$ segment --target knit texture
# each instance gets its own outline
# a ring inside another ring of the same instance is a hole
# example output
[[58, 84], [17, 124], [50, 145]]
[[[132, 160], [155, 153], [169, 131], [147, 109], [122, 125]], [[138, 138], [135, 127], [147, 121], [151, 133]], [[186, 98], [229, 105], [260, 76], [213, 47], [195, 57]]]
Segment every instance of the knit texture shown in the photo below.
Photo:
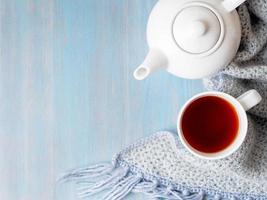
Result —
[[207, 79], [203, 80], [205, 87], [209, 90], [214, 90], [224, 92], [236, 97], [251, 89], [255, 89], [260, 93], [263, 98], [262, 102], [248, 112], [249, 125], [246, 140], [237, 152], [226, 158], [219, 160], [208, 161], [200, 159], [190, 154], [180, 143], [176, 135], [168, 132], [162, 132], [154, 134], [148, 138], [144, 139], [125, 149], [115, 156], [112, 164], [105, 164], [73, 170], [64, 175], [62, 180], [76, 180], [81, 186], [80, 197], [88, 197], [102, 191], [108, 191], [103, 199], [110, 200], [118, 200], [122, 199], [131, 192], [137, 192], [145, 194], [154, 199], [160, 198], [178, 200], [227, 199], [267, 199], [267, 0], [250, 0], [238, 8], [238, 12], [240, 16], [242, 28], [242, 36], [240, 48], [233, 62], [226, 68], [215, 76]]
[[263, 98], [262, 102], [252, 109], [248, 111], [249, 117], [249, 128], [248, 135], [245, 142], [239, 151], [226, 161], [222, 160], [226, 165], [230, 162], [232, 163], [228, 166], [237, 172], [240, 176], [257, 180], [264, 179], [267, 183], [267, 99], [267, 20], [267, 0], [251, 0], [237, 9], [241, 20], [242, 30], [242, 34], [241, 45], [234, 61], [224, 70], [214, 77], [204, 80], [204, 84], [208, 90], [215, 90], [228, 93], [235, 97], [237, 97], [248, 90], [255, 89], [260, 93]]

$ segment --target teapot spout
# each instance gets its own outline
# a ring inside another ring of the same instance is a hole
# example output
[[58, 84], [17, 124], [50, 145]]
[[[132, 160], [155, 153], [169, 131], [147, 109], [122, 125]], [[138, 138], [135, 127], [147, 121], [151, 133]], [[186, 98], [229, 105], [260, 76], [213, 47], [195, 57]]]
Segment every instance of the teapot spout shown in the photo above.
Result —
[[239, 6], [247, 0], [224, 0], [222, 4], [223, 4], [223, 6], [228, 12], [232, 12], [234, 10]]
[[142, 64], [142, 65], [139, 66], [134, 72], [134, 78], [138, 80], [143, 80], [150, 75], [151, 71], [152, 70], [148, 67]]
[[167, 65], [167, 61], [166, 57], [161, 51], [153, 49], [154, 50], [150, 50], [147, 56], [142, 64], [135, 70], [133, 76], [134, 74], [135, 79], [139, 80], [143, 80], [149, 76], [152, 73], [157, 70], [161, 68], [163, 68]]

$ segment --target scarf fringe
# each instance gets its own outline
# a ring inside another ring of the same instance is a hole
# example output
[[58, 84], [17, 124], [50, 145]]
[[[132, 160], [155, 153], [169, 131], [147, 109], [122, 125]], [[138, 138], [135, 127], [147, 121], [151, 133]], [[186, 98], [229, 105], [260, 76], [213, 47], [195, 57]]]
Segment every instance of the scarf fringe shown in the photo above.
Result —
[[102, 163], [104, 164], [99, 164], [88, 167], [75, 169], [68, 172], [62, 175], [59, 179], [59, 181], [64, 182], [64, 181], [73, 180], [77, 180], [93, 178], [101, 176], [106, 174], [112, 171], [114, 167], [113, 166], [112, 164], [106, 163]]
[[152, 199], [157, 199], [186, 200], [204, 200], [205, 196], [205, 192], [194, 193], [190, 193], [188, 190], [180, 191], [170, 186], [166, 186], [159, 184], [156, 180], [152, 181], [145, 180], [141, 174], [135, 174], [130, 171], [128, 167], [117, 166], [107, 163], [97, 165], [73, 170], [68, 172], [61, 177], [60, 181], [66, 182], [67, 181], [75, 181], [78, 185], [78, 196], [81, 198], [86, 198], [93, 195], [97, 194], [103, 191], [107, 191], [106, 192], [105, 196], [101, 199], [106, 200], [121, 200], [131, 192], [136, 193], [142, 193], [146, 195]]

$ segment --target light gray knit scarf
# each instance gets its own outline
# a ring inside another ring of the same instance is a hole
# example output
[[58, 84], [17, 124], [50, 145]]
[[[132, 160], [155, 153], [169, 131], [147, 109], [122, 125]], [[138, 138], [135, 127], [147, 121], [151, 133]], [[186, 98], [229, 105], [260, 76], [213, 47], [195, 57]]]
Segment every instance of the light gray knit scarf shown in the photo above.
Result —
[[262, 103], [249, 111], [249, 128], [247, 137], [244, 143], [238, 151], [229, 157], [224, 159], [213, 161], [202, 160], [193, 156], [184, 149], [175, 135], [168, 132], [162, 132], [154, 134], [148, 138], [141, 140], [118, 153], [114, 158], [112, 163], [106, 163], [74, 170], [69, 172], [63, 176], [62, 180], [76, 180], [80, 187], [79, 197], [89, 197], [105, 191], [105, 195], [98, 198], [108, 200], [118, 200], [122, 199], [131, 192], [142, 193], [153, 199], [193, 200], [212, 199], [267, 199], [267, 0], [249, 0], [246, 4], [242, 5], [238, 9], [242, 25], [242, 38], [240, 48], [233, 62], [225, 69], [214, 77], [204, 80], [204, 84], [208, 90], [215, 90], [224, 92], [236, 97], [251, 89], [255, 89], [260, 93], [263, 98]]

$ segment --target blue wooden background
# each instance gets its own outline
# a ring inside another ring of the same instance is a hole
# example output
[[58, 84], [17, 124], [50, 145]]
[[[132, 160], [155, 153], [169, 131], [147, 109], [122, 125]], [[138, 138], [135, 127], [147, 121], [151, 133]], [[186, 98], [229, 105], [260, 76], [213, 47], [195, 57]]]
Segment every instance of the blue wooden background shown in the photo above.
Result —
[[[56, 185], [55, 181], [61, 172], [76, 167], [108, 160], [122, 148], [138, 139], [159, 130], [168, 130], [175, 131], [177, 113], [182, 104], [191, 96], [203, 90], [201, 82], [184, 80], [175, 77], [164, 72], [155, 74], [143, 82], [139, 82], [133, 79], [132, 72], [142, 61], [147, 51], [145, 34], [147, 19], [152, 8], [156, 1], [152, 0], [0, 0], [0, 181], [0, 200], [48, 200], [52, 199], [69, 200], [76, 199], [74, 188], [72, 184]], [[142, 200], [142, 196], [133, 196], [128, 199]]]

